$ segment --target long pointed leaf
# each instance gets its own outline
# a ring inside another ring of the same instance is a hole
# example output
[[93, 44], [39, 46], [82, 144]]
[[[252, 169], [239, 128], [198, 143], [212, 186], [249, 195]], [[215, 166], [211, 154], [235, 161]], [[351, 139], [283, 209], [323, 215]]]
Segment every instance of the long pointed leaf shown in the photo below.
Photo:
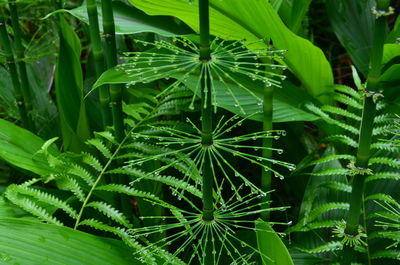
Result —
[[98, 265], [110, 265], [114, 264], [123, 265], [128, 265], [143, 264], [132, 257], [132, 250], [115, 240], [100, 237], [88, 234], [68, 228], [42, 223], [35, 221], [13, 218], [0, 218], [0, 265], [22, 264], [27, 265]]

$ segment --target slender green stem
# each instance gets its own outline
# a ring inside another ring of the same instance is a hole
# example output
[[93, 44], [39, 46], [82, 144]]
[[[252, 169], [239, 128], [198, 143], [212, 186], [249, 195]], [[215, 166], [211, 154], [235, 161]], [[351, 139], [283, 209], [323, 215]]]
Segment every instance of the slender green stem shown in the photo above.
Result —
[[[264, 86], [263, 116], [263, 131], [269, 131], [273, 129], [273, 86]], [[272, 178], [272, 172], [269, 170], [267, 171], [262, 168], [261, 187], [262, 191], [266, 193], [266, 196], [262, 197], [262, 208], [269, 208], [269, 204], [266, 202], [270, 201], [270, 195], [269, 191], [271, 190]], [[272, 148], [272, 138], [263, 138], [263, 148], [264, 146], [262, 157], [272, 159], [272, 150], [268, 148]], [[268, 221], [270, 216], [270, 211], [265, 211], [261, 213], [261, 217], [264, 221]], [[268, 161], [263, 161], [264, 165], [268, 167], [272, 167], [272, 163]]]
[[[114, 17], [113, 13], [112, 0], [102, 0], [103, 29], [105, 42], [105, 49], [104, 51], [108, 70], [118, 64], [118, 59], [116, 42], [115, 31]], [[122, 109], [122, 85], [116, 84], [118, 85], [110, 85], [109, 87], [110, 103], [112, 111], [112, 117], [116, 140], [120, 143], [125, 138], [124, 117]], [[133, 213], [133, 208], [127, 195], [120, 195], [117, 199], [118, 205], [126, 216], [131, 217]], [[130, 181], [124, 175], [116, 175], [112, 181], [122, 184], [126, 184]]]
[[[359, 168], [367, 168], [369, 159], [371, 155], [370, 151], [374, 121], [376, 110], [376, 105], [372, 96], [378, 89], [378, 82], [381, 71], [381, 66], [384, 43], [385, 29], [387, 21], [385, 15], [376, 19], [375, 25], [374, 40], [372, 49], [370, 65], [371, 67], [368, 75], [363, 108], [362, 118], [360, 128], [360, 132], [357, 155], [356, 159], [355, 166]], [[345, 233], [350, 236], [354, 236], [358, 234], [358, 230], [364, 189], [365, 176], [360, 174], [353, 177], [352, 190], [349, 213], [346, 224]], [[343, 265], [348, 265], [352, 262], [354, 251], [352, 247], [345, 245], [343, 252]], [[387, 10], [389, 5], [389, 0], [377, 0], [377, 10]]]
[[203, 219], [207, 221], [213, 220], [213, 200], [212, 196], [213, 192], [213, 181], [212, 172], [210, 166], [211, 161], [209, 152], [207, 149], [213, 144], [212, 127], [211, 84], [209, 69], [208, 64], [211, 60], [209, 36], [209, 13], [208, 0], [200, 0], [199, 3], [200, 31], [200, 55], [199, 59], [205, 64], [203, 66], [204, 70], [201, 79], [201, 101], [202, 111], [201, 115], [202, 119], [202, 143], [206, 151], [205, 160], [203, 168]]
[[7, 63], [9, 69], [12, 82], [14, 89], [14, 95], [16, 100], [16, 104], [18, 108], [23, 126], [26, 128], [30, 128], [30, 120], [28, 116], [27, 111], [26, 105], [21, 88], [16, 65], [14, 57], [6, 27], [6, 24], [3, 12], [0, 16], [0, 34], [2, 46], [6, 55]]
[[[97, 0], [87, 0], [87, 9], [89, 20], [89, 25], [90, 37], [93, 48], [94, 66], [95, 66], [96, 78], [99, 78], [101, 74], [105, 71], [104, 54], [101, 42], [99, 27], [97, 7]], [[99, 99], [103, 122], [103, 127], [105, 127], [112, 124], [112, 119], [110, 107], [110, 103], [109, 86], [101, 86], [99, 89]]]
[[9, 0], [8, 3], [11, 17], [11, 21], [14, 34], [15, 53], [19, 71], [21, 89], [24, 99], [26, 109], [28, 113], [29, 123], [29, 130], [34, 131], [35, 129], [34, 122], [29, 116], [29, 114], [32, 110], [32, 95], [31, 90], [29, 84], [27, 73], [25, 60], [25, 49], [22, 44], [21, 31], [19, 25], [19, 18], [16, 4], [14, 0]]
[[[107, 64], [108, 69], [116, 66], [118, 62], [117, 57], [117, 51], [115, 33], [115, 29], [113, 13], [112, 0], [102, 0], [103, 26], [106, 47], [105, 52]], [[121, 142], [125, 135], [124, 128], [124, 117], [122, 109], [122, 85], [110, 85], [109, 94], [110, 92], [110, 102], [112, 109], [113, 123], [117, 140]]]
[[[203, 69], [201, 77], [201, 99], [202, 135], [202, 146], [206, 149], [205, 158], [202, 170], [202, 174], [203, 182], [202, 180], [203, 220], [208, 222], [212, 222], [214, 218], [213, 191], [213, 178], [211, 166], [212, 161], [209, 148], [213, 145], [212, 124], [212, 98], [211, 79], [209, 64], [211, 60], [209, 25], [209, 0], [199, 0], [199, 13], [200, 35], [200, 51], [199, 58], [203, 63]], [[212, 252], [212, 246], [211, 242], [206, 242], [204, 262], [205, 265], [214, 265], [214, 260]]]

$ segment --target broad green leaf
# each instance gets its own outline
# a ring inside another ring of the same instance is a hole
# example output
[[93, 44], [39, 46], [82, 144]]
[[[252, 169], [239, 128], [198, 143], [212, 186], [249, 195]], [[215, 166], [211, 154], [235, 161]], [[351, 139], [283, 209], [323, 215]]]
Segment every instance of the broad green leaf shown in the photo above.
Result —
[[398, 44], [385, 44], [384, 47], [384, 51], [383, 55], [382, 64], [386, 64], [397, 57], [400, 61], [400, 45]]
[[257, 238], [258, 248], [260, 252], [263, 261], [263, 265], [294, 265], [293, 261], [286, 247], [279, 237], [269, 224], [265, 222], [260, 219], [256, 221]]
[[[330, 102], [328, 94], [333, 91], [333, 77], [332, 70], [322, 51], [310, 42], [296, 35], [287, 28], [268, 1], [250, 0], [245, 1], [241, 0], [222, 1], [216, 0], [210, 0], [210, 29], [212, 34], [226, 39], [235, 40], [244, 38], [250, 42], [257, 41], [264, 38], [271, 38], [276, 48], [286, 50], [285, 61], [289, 68], [302, 83], [309, 93], [323, 102]], [[165, 15], [176, 16], [187, 24], [196, 31], [199, 30], [197, 6], [196, 1], [191, 5], [186, 1], [174, 0], [129, 0], [132, 4], [141, 9], [150, 15]]]
[[[307, 100], [310, 100], [297, 87], [287, 85], [283, 88], [277, 88], [277, 96], [275, 97], [273, 103], [274, 113], [273, 122], [307, 121], [312, 121], [318, 119], [318, 117], [303, 110], [299, 107]], [[238, 86], [228, 81], [222, 82], [218, 80], [214, 80], [214, 87], [217, 95], [216, 97], [218, 106], [228, 110], [239, 115], [243, 115], [240, 110], [231, 94], [226, 92], [228, 88], [236, 98], [245, 112], [245, 116], [258, 112], [261, 113], [251, 117], [253, 120], [262, 121], [262, 106], [255, 103], [254, 96], [242, 89]], [[99, 78], [93, 88], [106, 84], [128, 83], [135, 80], [128, 74], [125, 71], [117, 70], [113, 68], [108, 70]], [[263, 98], [262, 92], [263, 88], [262, 84], [253, 82], [251, 79], [237, 78], [244, 85], [253, 88], [253, 92], [261, 99]], [[184, 81], [186, 86], [194, 90], [198, 82], [198, 76], [194, 75]], [[179, 74], [173, 77], [179, 78]], [[292, 95], [298, 95], [295, 97]]]
[[[19, 127], [8, 121], [0, 119], [0, 157], [12, 165], [32, 172], [39, 175], [47, 175], [54, 172], [48, 164], [47, 160], [43, 154], [37, 153], [41, 148], [45, 141], [40, 138], [29, 131]], [[56, 149], [51, 147], [47, 149], [55, 156], [58, 152]]]
[[291, 18], [290, 27], [293, 32], [296, 33], [298, 32], [301, 26], [301, 24], [308, 10], [308, 8], [311, 2], [311, 0], [293, 0], [291, 12]]
[[382, 82], [399, 82], [400, 80], [400, 64], [394, 64], [389, 68], [381, 75], [380, 80]]
[[274, 10], [278, 11], [283, 2], [283, 0], [269, 0], [270, 2], [270, 3], [274, 9]]
[[83, 98], [83, 80], [82, 71], [80, 63], [80, 58], [81, 48], [78, 36], [71, 27], [60, 14], [60, 49], [57, 61], [57, 67], [55, 75], [55, 82], [57, 102], [59, 113], [64, 145], [64, 149], [79, 152], [82, 147], [85, 140], [89, 138], [90, 132], [86, 115], [85, 104]]
[[400, 38], [400, 16], [397, 17], [394, 27], [393, 28], [393, 29], [388, 36], [386, 43], [395, 43], [399, 40], [396, 39]]
[[358, 1], [336, 0], [326, 0], [326, 9], [334, 32], [340, 42], [349, 54], [356, 67], [365, 75], [369, 72], [368, 64], [369, 65], [370, 50], [372, 46], [374, 27], [375, 19], [370, 9], [376, 5], [374, 0]]
[[68, 228], [38, 222], [24, 219], [14, 218], [0, 218], [0, 264], [3, 265], [70, 265], [109, 265], [113, 264], [124, 265], [128, 265], [143, 264], [132, 257], [132, 250], [127, 248], [119, 241], [92, 235]]
[[[0, 199], [0, 218], [9, 217], [19, 217], [28, 216], [29, 214], [23, 210], [13, 204], [9, 202], [4, 199], [4, 196], [1, 196]], [[34, 219], [34, 217], [30, 217], [33, 219]]]
[[[160, 16], [158, 17], [151, 17], [147, 15], [142, 11], [134, 7], [125, 4], [119, 1], [113, 1], [113, 8], [115, 23], [115, 28], [116, 34], [132, 34], [144, 32], [152, 32], [164, 36], [173, 36], [191, 33], [191, 30], [185, 25], [179, 24], [174, 21], [173, 18]], [[88, 24], [88, 17], [86, 8], [86, 4], [71, 10], [65, 10], [80, 20]], [[101, 25], [102, 21], [102, 14], [100, 5], [98, 6], [99, 22]], [[99, 30], [103, 30], [101, 26]]]
[[[273, 122], [281, 122], [304, 121], [313, 121], [319, 118], [314, 115], [310, 114], [295, 106], [281, 100], [280, 97], [274, 97], [273, 102]], [[259, 121], [263, 121], [263, 106], [255, 103], [254, 97], [236, 85], [232, 84], [228, 84], [229, 88], [236, 98], [246, 113], [245, 116], [251, 114], [258, 112], [259, 114], [252, 116], [251, 119]], [[214, 87], [217, 95], [216, 95], [218, 106], [228, 110], [239, 115], [243, 115], [238, 107], [237, 107], [233, 97], [227, 92], [226, 82], [222, 82], [214, 79]], [[263, 98], [263, 88], [261, 84], [253, 84], [254, 92], [259, 98]], [[198, 77], [189, 77], [185, 83], [188, 88], [194, 88], [198, 81]], [[242, 82], [251, 82], [248, 80], [242, 80]], [[278, 90], [282, 88], [277, 88]]]
[[19, 117], [19, 113], [16, 104], [14, 104], [15, 100], [14, 94], [14, 90], [11, 82], [11, 78], [10, 75], [6, 69], [2, 67], [0, 67], [0, 107], [5, 113], [1, 115], [6, 115], [13, 118], [17, 118]]

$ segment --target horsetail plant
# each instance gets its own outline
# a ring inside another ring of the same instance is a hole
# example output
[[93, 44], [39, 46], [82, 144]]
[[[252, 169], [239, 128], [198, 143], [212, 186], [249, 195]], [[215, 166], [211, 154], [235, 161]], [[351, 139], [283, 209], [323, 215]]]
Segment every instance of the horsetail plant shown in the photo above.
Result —
[[[359, 227], [359, 221], [361, 210], [364, 188], [365, 179], [368, 174], [369, 160], [371, 156], [371, 145], [376, 108], [376, 96], [379, 91], [379, 79], [381, 72], [381, 66], [383, 53], [385, 30], [387, 22], [387, 15], [380, 16], [376, 16], [372, 52], [371, 50], [370, 69], [367, 79], [367, 85], [365, 91], [364, 100], [357, 153], [353, 169], [357, 171], [353, 178], [352, 190], [349, 213], [346, 222], [346, 226], [344, 232], [344, 236], [350, 239], [357, 237], [360, 232]], [[343, 251], [343, 265], [349, 265], [353, 260], [353, 256], [354, 246], [345, 243]], [[378, 0], [376, 10], [379, 10], [379, 15], [389, 9], [390, 0]]]
[[2, 46], [4, 50], [6, 56], [7, 62], [9, 69], [14, 90], [14, 96], [16, 100], [16, 104], [18, 108], [22, 123], [25, 128], [30, 129], [32, 124], [31, 118], [29, 118], [27, 106], [25, 98], [23, 94], [16, 64], [13, 52], [7, 31], [6, 23], [5, 18], [4, 9], [1, 9], [0, 22], [0, 34], [2, 42]]
[[[101, 38], [99, 28], [98, 16], [97, 7], [97, 0], [88, 0], [86, 3], [87, 11], [89, 19], [89, 27], [91, 43], [93, 48], [94, 65], [95, 67], [96, 76], [98, 79], [105, 70], [104, 54], [103, 49], [101, 42]], [[108, 125], [112, 125], [112, 119], [110, 107], [110, 100], [109, 89], [106, 85], [99, 88], [99, 99], [102, 116], [103, 122], [103, 130]]]
[[[24, 96], [25, 101], [25, 105], [29, 116], [31, 116], [30, 113], [32, 110], [32, 95], [28, 79], [26, 66], [25, 59], [25, 48], [23, 47], [22, 40], [21, 32], [19, 24], [19, 19], [18, 12], [16, 4], [14, 0], [9, 0], [8, 2], [11, 18], [12, 26], [14, 34], [15, 53], [18, 66], [20, 79], [21, 89]], [[34, 131], [35, 129], [34, 123], [31, 117], [30, 120], [29, 130]]]
[[[162, 94], [175, 89], [198, 70], [199, 75], [196, 87], [192, 88], [195, 92], [190, 106], [194, 109], [195, 95], [200, 91], [201, 129], [197, 127], [188, 119], [194, 130], [194, 134], [168, 127], [152, 127], [152, 131], [162, 131], [167, 136], [161, 136], [139, 133], [134, 133], [135, 139], [155, 139], [157, 145], [165, 146], [164, 152], [143, 158], [131, 160], [125, 169], [115, 173], [135, 174], [135, 167], [152, 160], [162, 160], [169, 156], [185, 153], [193, 158], [194, 164], [202, 174], [201, 181], [197, 180], [195, 184], [201, 184], [201, 194], [202, 208], [200, 209], [181, 191], [173, 188], [173, 193], [180, 199], [186, 202], [196, 211], [190, 212], [181, 209], [183, 216], [178, 219], [179, 223], [160, 225], [131, 230], [136, 238], [165, 230], [181, 228], [185, 230], [154, 243], [156, 245], [166, 246], [185, 237], [184, 243], [176, 250], [174, 255], [178, 255], [195, 240], [198, 240], [193, 254], [189, 258], [190, 264], [196, 257], [201, 264], [219, 264], [222, 253], [227, 253], [233, 263], [251, 264], [252, 256], [259, 251], [237, 237], [234, 230], [238, 228], [257, 231], [250, 227], [253, 221], [241, 219], [247, 216], [285, 208], [275, 209], [264, 207], [267, 202], [253, 203], [269, 193], [264, 191], [251, 182], [223, 156], [228, 153], [261, 166], [265, 171], [273, 169], [262, 162], [266, 160], [293, 170], [294, 165], [259, 156], [248, 154], [242, 151], [245, 147], [266, 150], [272, 147], [257, 147], [241, 144], [249, 140], [266, 139], [278, 139], [283, 131], [263, 131], [235, 137], [224, 136], [234, 128], [241, 125], [249, 116], [242, 119], [236, 115], [225, 121], [221, 118], [214, 129], [212, 118], [217, 106], [213, 84], [214, 77], [223, 82], [227, 80], [238, 83], [230, 72], [244, 75], [248, 74], [254, 80], [262, 80], [267, 86], [280, 85], [277, 81], [263, 75], [263, 71], [256, 69], [268, 65], [256, 62], [260, 57], [269, 54], [264, 50], [246, 51], [239, 41], [223, 46], [224, 41], [215, 40], [210, 43], [208, 0], [200, 0], [199, 5], [200, 33], [200, 47], [184, 39], [175, 39], [176, 42], [193, 51], [192, 53], [163, 41], [154, 43], [155, 51], [160, 50], [162, 54], [152, 51], [134, 54], [133, 62], [118, 67], [117, 72], [124, 69], [133, 82], [149, 82], [161, 77], [172, 77], [177, 79]], [[179, 158], [149, 173], [155, 179], [167, 169], [179, 162]], [[231, 187], [233, 194], [227, 201], [223, 199], [223, 188], [226, 184]], [[237, 242], [252, 252], [247, 257], [236, 253], [243, 253], [234, 247]], [[238, 187], [230, 175], [234, 174], [243, 184]], [[245, 197], [240, 194], [244, 187], [249, 187], [250, 191]], [[142, 216], [143, 219], [168, 218], [157, 216]], [[174, 52], [172, 56], [163, 52], [163, 48]], [[133, 181], [132, 185], [145, 178], [152, 179], [144, 176]], [[167, 151], [170, 146], [179, 146], [183, 147]], [[255, 96], [249, 89], [242, 85], [241, 87]], [[230, 93], [229, 86], [225, 85], [226, 92]], [[224, 176], [222, 180], [217, 177], [218, 173]], [[257, 98], [257, 104], [262, 104], [261, 100]], [[135, 69], [127, 69], [131, 65]], [[275, 171], [277, 176], [283, 176]], [[186, 73], [181, 73], [183, 68]], [[248, 59], [256, 61], [252, 63]], [[274, 151], [283, 152], [277, 149]], [[181, 69], [177, 69], [178, 64]]]
[[[103, 27], [105, 42], [105, 54], [107, 64], [107, 68], [111, 68], [117, 65], [118, 63], [117, 51], [115, 35], [115, 29], [112, 2], [111, 0], [101, 0], [102, 7], [103, 21]], [[125, 137], [124, 120], [124, 115], [122, 109], [122, 85], [110, 85], [109, 91], [111, 108], [112, 108], [113, 123], [117, 138], [118, 141], [122, 141]]]

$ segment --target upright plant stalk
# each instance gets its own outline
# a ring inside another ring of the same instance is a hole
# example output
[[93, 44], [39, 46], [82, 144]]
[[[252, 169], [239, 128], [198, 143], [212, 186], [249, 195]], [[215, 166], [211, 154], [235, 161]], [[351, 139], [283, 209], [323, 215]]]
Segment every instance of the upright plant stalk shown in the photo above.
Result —
[[24, 98], [25, 105], [27, 112], [29, 120], [29, 125], [28, 129], [34, 131], [34, 125], [33, 121], [29, 116], [29, 114], [32, 110], [32, 96], [27, 75], [26, 65], [24, 60], [25, 58], [25, 50], [22, 43], [21, 31], [19, 25], [19, 18], [17, 8], [14, 0], [9, 0], [8, 3], [11, 17], [11, 21], [14, 34], [15, 53], [19, 71], [20, 81], [21, 90]]
[[[370, 150], [372, 138], [372, 134], [376, 109], [376, 105], [374, 101], [373, 95], [378, 89], [378, 82], [381, 72], [381, 65], [383, 52], [385, 32], [386, 22], [387, 24], [386, 16], [380, 16], [376, 18], [373, 44], [370, 62], [370, 71], [367, 80], [367, 85], [365, 93], [359, 140], [358, 144], [358, 148], [355, 165], [357, 169], [367, 169], [369, 160], [371, 154]], [[352, 187], [352, 192], [350, 202], [349, 214], [347, 218], [345, 231], [346, 236], [353, 237], [359, 233], [358, 229], [364, 189], [365, 175], [363, 174], [358, 174], [354, 176]], [[354, 252], [353, 248], [345, 244], [343, 252], [343, 265], [350, 265], [352, 261]], [[376, 9], [382, 11], [388, 10], [389, 4], [389, 0], [378, 0]]]
[[[203, 69], [201, 76], [201, 101], [202, 133], [202, 145], [205, 150], [205, 158], [202, 170], [202, 192], [203, 212], [202, 217], [205, 222], [212, 222], [214, 218], [213, 191], [213, 178], [211, 166], [211, 155], [209, 149], [213, 143], [212, 122], [212, 106], [211, 101], [212, 97], [210, 68], [208, 64], [211, 60], [210, 41], [210, 37], [209, 32], [210, 28], [209, 23], [209, 0], [199, 0], [199, 14], [200, 36], [200, 53], [199, 58], [203, 63]], [[205, 250], [204, 265], [210, 265], [214, 264], [214, 260], [212, 252], [213, 247], [210, 238], [205, 243]]]
[[[273, 90], [274, 92], [273, 86], [269, 86], [265, 85], [264, 88], [263, 113], [263, 131], [269, 131], [273, 129]], [[261, 180], [261, 188], [263, 192], [265, 192], [266, 196], [262, 197], [262, 208], [269, 208], [269, 204], [267, 203], [270, 199], [270, 195], [269, 191], [271, 190], [272, 178], [272, 172], [269, 170], [266, 171], [263, 167], [262, 169]], [[262, 155], [265, 158], [272, 159], [272, 150], [269, 148], [272, 148], [272, 138], [263, 138], [263, 147], [264, 147]], [[263, 211], [260, 216], [264, 221], [268, 221], [270, 216], [270, 211]], [[272, 163], [268, 161], [264, 161], [263, 164], [270, 168], [272, 165]]]
[[[112, 0], [102, 0], [103, 26], [106, 47], [105, 52], [107, 64], [108, 69], [116, 66], [118, 62], [117, 57], [117, 51], [115, 35], [115, 28], [114, 21], [112, 4]], [[124, 118], [122, 108], [122, 85], [110, 85], [109, 94], [110, 92], [110, 102], [112, 109], [113, 123], [116, 137], [119, 142], [123, 139], [125, 135], [124, 128]]]
[[[86, 4], [89, 20], [89, 25], [90, 37], [93, 48], [93, 53], [96, 76], [97, 80], [105, 70], [104, 58], [104, 54], [101, 42], [99, 27], [97, 7], [97, 0], [87, 0]], [[110, 107], [110, 100], [109, 87], [105, 85], [99, 88], [99, 99], [102, 116], [103, 124], [104, 129], [107, 126], [112, 124], [112, 117]]]
[[23, 95], [20, 82], [16, 65], [14, 57], [6, 27], [6, 23], [4, 18], [4, 14], [0, 14], [0, 34], [2, 46], [6, 55], [7, 63], [9, 69], [12, 82], [14, 89], [14, 94], [16, 101], [17, 106], [19, 111], [23, 127], [30, 128], [31, 123], [27, 113], [26, 103]]
[[[108, 70], [118, 64], [116, 40], [115, 35], [115, 28], [112, 4], [112, 0], [102, 0], [103, 30], [105, 41], [105, 54]], [[122, 109], [122, 85], [117, 84], [115, 85], [110, 85], [109, 88], [110, 103], [112, 111], [112, 118], [116, 139], [120, 144], [125, 138], [124, 121], [124, 117]], [[124, 195], [120, 195], [116, 200], [119, 208], [122, 209], [123, 213], [130, 218], [133, 216], [133, 209], [128, 196]], [[121, 184], [127, 184], [128, 181], [124, 175], [116, 175], [112, 180], [113, 182], [117, 182]]]
[[207, 221], [213, 220], [213, 200], [212, 196], [213, 190], [212, 185], [213, 181], [212, 172], [210, 166], [210, 155], [206, 148], [213, 144], [212, 126], [211, 83], [209, 69], [207, 63], [211, 60], [209, 34], [209, 13], [208, 0], [200, 0], [199, 3], [200, 29], [200, 59], [204, 64], [204, 70], [201, 76], [201, 101], [202, 111], [201, 115], [202, 119], [202, 144], [206, 150], [206, 159], [204, 163], [203, 176], [203, 219]]

